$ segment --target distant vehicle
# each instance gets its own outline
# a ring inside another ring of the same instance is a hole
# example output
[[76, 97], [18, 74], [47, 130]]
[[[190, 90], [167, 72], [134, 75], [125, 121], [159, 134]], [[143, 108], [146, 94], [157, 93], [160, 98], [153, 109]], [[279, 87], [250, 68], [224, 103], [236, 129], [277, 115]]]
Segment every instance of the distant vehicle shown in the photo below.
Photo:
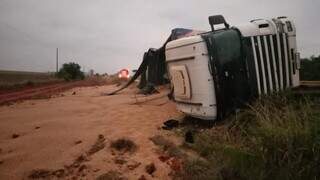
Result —
[[118, 76], [120, 79], [124, 79], [125, 80], [129, 79], [130, 76], [129, 71], [128, 69], [123, 69], [119, 71]]
[[[271, 19], [259, 19], [253, 20], [244, 25], [229, 27], [223, 16], [219, 15], [209, 17], [209, 21], [212, 31], [193, 36], [180, 38], [167, 43], [165, 49], [165, 56], [169, 75], [173, 91], [173, 98], [176, 103], [179, 110], [189, 115], [203, 119], [211, 120], [220, 119], [229, 113], [235, 110], [252, 98], [293, 87], [299, 86], [300, 56], [296, 44], [296, 29], [292, 20], [286, 17], [279, 17]], [[224, 28], [214, 30], [214, 26], [220, 24], [224, 24]]]

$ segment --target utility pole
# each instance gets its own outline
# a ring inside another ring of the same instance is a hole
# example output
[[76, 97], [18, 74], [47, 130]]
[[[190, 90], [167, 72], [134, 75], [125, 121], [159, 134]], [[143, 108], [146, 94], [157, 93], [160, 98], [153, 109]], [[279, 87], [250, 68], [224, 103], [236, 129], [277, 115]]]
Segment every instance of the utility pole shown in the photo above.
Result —
[[56, 72], [57, 74], [59, 69], [58, 68], [58, 57], [59, 53], [58, 55], [59, 51], [58, 53], [58, 48], [56, 48]]

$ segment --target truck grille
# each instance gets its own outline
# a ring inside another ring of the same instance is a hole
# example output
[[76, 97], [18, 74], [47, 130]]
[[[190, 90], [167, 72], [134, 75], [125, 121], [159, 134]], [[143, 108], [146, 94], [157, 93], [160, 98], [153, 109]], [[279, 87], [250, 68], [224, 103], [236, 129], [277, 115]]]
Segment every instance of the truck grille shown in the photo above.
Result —
[[292, 69], [290, 61], [291, 57], [289, 50], [288, 38], [286, 33], [279, 33], [281, 34], [271, 35], [255, 36], [251, 37], [251, 43], [253, 52], [255, 69], [255, 73], [257, 81], [257, 89], [259, 94], [267, 94], [271, 92], [276, 91], [282, 90], [292, 86], [292, 79], [291, 75]]

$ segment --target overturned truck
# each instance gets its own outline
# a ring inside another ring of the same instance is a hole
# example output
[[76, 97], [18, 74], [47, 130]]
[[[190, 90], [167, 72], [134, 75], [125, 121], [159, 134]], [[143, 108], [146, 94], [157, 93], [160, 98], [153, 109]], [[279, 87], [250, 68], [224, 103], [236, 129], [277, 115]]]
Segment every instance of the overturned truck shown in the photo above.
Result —
[[[238, 26], [230, 26], [221, 15], [209, 16], [209, 22], [211, 26], [211, 31], [207, 32], [196, 31], [185, 29], [174, 29], [171, 35], [163, 46], [158, 49], [150, 49], [145, 53], [143, 62], [132, 80], [140, 75], [142, 76], [139, 87], [143, 88], [149, 84], [157, 85], [170, 82], [172, 89], [172, 98], [176, 103], [179, 110], [191, 116], [203, 119], [212, 120], [221, 119], [250, 100], [261, 95], [273, 93], [289, 88], [299, 86], [299, 81], [300, 56], [297, 50], [296, 41], [296, 30], [293, 22], [288, 17], [281, 17], [270, 19], [259, 19], [253, 20], [246, 24]], [[220, 26], [220, 29], [215, 29], [216, 24]], [[220, 24], [225, 25], [222, 29]]]

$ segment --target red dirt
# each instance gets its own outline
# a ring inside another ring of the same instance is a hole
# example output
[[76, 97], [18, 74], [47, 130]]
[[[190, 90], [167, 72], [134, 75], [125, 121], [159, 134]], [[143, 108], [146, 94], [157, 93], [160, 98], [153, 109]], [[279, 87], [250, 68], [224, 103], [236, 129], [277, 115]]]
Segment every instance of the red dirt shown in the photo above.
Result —
[[[163, 88], [159, 94], [147, 96], [135, 94], [139, 91], [133, 86], [114, 96], [103, 96], [102, 93], [111, 92], [118, 88], [114, 84], [113, 85], [74, 88], [62, 93], [65, 96], [57, 96], [44, 100], [27, 100], [20, 103], [14, 103], [11, 107], [0, 106], [0, 179], [26, 179], [30, 176], [46, 179], [97, 179], [101, 179], [112, 172], [111, 175], [131, 179], [139, 179], [143, 174], [146, 179], [173, 179], [169, 174], [173, 171], [169, 165], [160, 161], [158, 151], [159, 147], [152, 142], [150, 138], [158, 135], [179, 143], [183, 141], [177, 138], [173, 132], [164, 131], [160, 128], [167, 119], [174, 119], [182, 115], [176, 110], [174, 102], [169, 101], [166, 95], [170, 90]], [[137, 147], [133, 153], [121, 153], [110, 148], [111, 142], [124, 138], [133, 141]], [[145, 166], [153, 162], [157, 170], [150, 174], [146, 173]], [[92, 147], [98, 147], [97, 151], [91, 155], [87, 154]], [[17, 139], [12, 139], [13, 133], [21, 135]], [[122, 160], [124, 164], [118, 164], [119, 161], [115, 162], [116, 158]], [[78, 145], [74, 142], [82, 140]], [[76, 95], [71, 94], [76, 91]], [[139, 105], [134, 105], [137, 101]], [[102, 148], [104, 143], [106, 147]]]

